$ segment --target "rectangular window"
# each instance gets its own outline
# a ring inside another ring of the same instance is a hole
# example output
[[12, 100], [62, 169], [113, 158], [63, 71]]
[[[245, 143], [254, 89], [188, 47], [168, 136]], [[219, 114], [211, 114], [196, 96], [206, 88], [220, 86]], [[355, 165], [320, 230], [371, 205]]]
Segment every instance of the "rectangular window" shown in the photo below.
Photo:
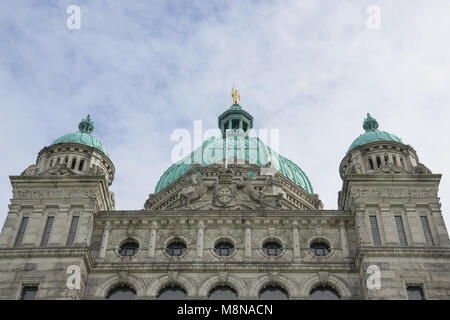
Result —
[[424, 233], [427, 245], [430, 246], [434, 246], [434, 244], [431, 233], [429, 225], [428, 218], [425, 216], [420, 216]]
[[408, 300], [426, 300], [424, 294], [422, 286], [418, 285], [409, 285], [408, 284], [407, 289]]
[[67, 242], [67, 246], [72, 246], [75, 240], [75, 237], [77, 229], [79, 218], [79, 216], [73, 216], [71, 223], [68, 237]]
[[374, 168], [374, 166], [373, 159], [371, 158], [368, 159], [370, 168], [372, 171]]
[[49, 165], [49, 167], [52, 167], [53, 165], [53, 159], [51, 159]]
[[35, 300], [37, 294], [38, 288], [38, 286], [30, 286], [26, 285], [28, 286], [23, 286], [22, 289], [20, 300]]
[[14, 245], [15, 247], [19, 247], [21, 246], [25, 231], [27, 226], [28, 220], [30, 218], [26, 217], [23, 217], [20, 225], [18, 234]]
[[48, 217], [45, 227], [44, 232], [41, 243], [41, 246], [47, 246], [51, 231], [54, 219], [54, 217]]
[[381, 159], [379, 155], [376, 156], [377, 168], [381, 167]]
[[84, 159], [81, 159], [80, 161], [78, 170], [81, 171], [82, 171], [84, 164]]
[[398, 234], [400, 243], [402, 246], [406, 246], [407, 244], [406, 238], [403, 226], [402, 217], [400, 216], [395, 216], [395, 220]]
[[74, 170], [76, 165], [77, 157], [75, 157], [72, 159], [71, 168], [73, 170]]
[[370, 220], [372, 235], [374, 245], [379, 246], [381, 245], [380, 236], [378, 227], [377, 220], [376, 216], [369, 216]]

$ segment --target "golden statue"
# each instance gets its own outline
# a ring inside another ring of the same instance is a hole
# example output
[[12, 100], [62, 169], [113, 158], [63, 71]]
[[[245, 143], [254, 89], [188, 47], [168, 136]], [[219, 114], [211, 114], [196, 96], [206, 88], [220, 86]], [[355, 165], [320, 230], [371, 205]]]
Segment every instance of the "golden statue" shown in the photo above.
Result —
[[235, 85], [233, 85], [231, 95], [233, 99], [233, 104], [239, 104], [240, 99], [240, 95], [238, 90], [236, 89]]

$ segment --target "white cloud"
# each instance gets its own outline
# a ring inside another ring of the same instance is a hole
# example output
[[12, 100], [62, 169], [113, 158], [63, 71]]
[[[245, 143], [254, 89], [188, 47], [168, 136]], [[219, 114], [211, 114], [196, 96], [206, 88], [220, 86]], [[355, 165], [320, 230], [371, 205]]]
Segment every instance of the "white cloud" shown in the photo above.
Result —
[[[448, 129], [450, 93], [448, 44], [450, 23], [446, 16], [450, 5], [447, 0], [428, 3], [417, 1], [338, 2], [334, 1], [194, 1], [173, 3], [165, 1], [110, 1], [80, 2], [82, 21], [81, 30], [67, 30], [65, 9], [71, 3], [67, 0], [51, 6], [37, 2], [1, 1], [0, 39], [3, 47], [0, 56], [0, 104], [3, 120], [0, 142], [4, 155], [0, 161], [0, 184], [1, 222], [5, 218], [12, 189], [6, 176], [18, 174], [34, 161], [39, 150], [59, 136], [75, 130], [80, 119], [90, 112], [96, 126], [94, 133], [105, 145], [116, 167], [116, 179], [111, 189], [116, 192], [117, 209], [141, 209], [148, 194], [153, 192], [159, 177], [170, 164], [170, 152], [175, 143], [170, 141], [171, 130], [182, 127], [192, 130], [194, 120], [202, 120], [206, 128], [216, 127], [218, 115], [231, 104], [230, 90], [233, 83], [237, 84], [242, 96], [241, 104], [254, 116], [256, 128], [280, 128], [280, 152], [301, 166], [311, 179], [314, 188], [328, 209], [337, 208], [337, 193], [341, 187], [338, 167], [349, 145], [362, 131], [362, 119], [368, 111], [377, 118], [382, 129], [396, 134], [416, 149], [422, 162], [434, 172], [443, 174], [440, 193], [446, 223], [450, 226], [450, 216], [446, 211], [450, 204]], [[375, 3], [381, 7], [381, 30], [368, 30], [366, 26], [366, 7]]]

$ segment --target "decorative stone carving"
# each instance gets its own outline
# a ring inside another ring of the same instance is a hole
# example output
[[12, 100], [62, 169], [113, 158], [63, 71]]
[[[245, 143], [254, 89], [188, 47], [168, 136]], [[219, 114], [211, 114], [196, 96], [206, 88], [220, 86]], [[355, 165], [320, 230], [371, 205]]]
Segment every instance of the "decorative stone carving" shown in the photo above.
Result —
[[147, 200], [146, 200], [144, 205], [144, 209], [148, 210], [152, 208], [154, 204], [154, 194], [152, 193], [153, 194], [149, 194], [149, 196]]
[[216, 184], [214, 188], [213, 203], [214, 205], [219, 206], [227, 206], [235, 204], [236, 196], [236, 185], [234, 184], [226, 184], [222, 185]]
[[191, 180], [191, 185], [184, 188], [180, 193], [180, 198], [185, 204], [187, 208], [190, 208], [190, 203], [199, 199], [204, 195], [207, 193], [208, 187], [207, 185], [203, 180], [200, 172], [195, 175], [192, 175]]
[[58, 165], [51, 167], [45, 171], [37, 175], [44, 176], [49, 176], [56, 175], [60, 176], [71, 175], [77, 175], [79, 174], [75, 172], [69, 168], [64, 164], [58, 164]]
[[413, 169], [413, 174], [432, 174], [431, 170], [426, 167], [426, 166], [421, 163], [420, 163], [415, 167]]
[[94, 188], [89, 189], [77, 188], [59, 189], [25, 189], [13, 190], [13, 198], [30, 199], [59, 199], [63, 198], [71, 199], [75, 199], [96, 198], [97, 194], [97, 190]]
[[21, 176], [33, 176], [37, 175], [37, 173], [38, 169], [36, 165], [29, 165], [21, 174]]
[[397, 187], [379, 187], [377, 188], [354, 188], [352, 191], [352, 196], [359, 198], [380, 198], [386, 197], [397, 198], [401, 197], [422, 198], [437, 197], [437, 190], [433, 188], [417, 188]]
[[104, 170], [98, 166], [93, 165], [89, 170], [88, 174], [90, 175], [99, 176], [105, 175]]
[[348, 174], [361, 174], [362, 172], [360, 165], [356, 163], [357, 164], [353, 164], [348, 167], [345, 173]]
[[252, 200], [256, 202], [257, 202], [259, 207], [262, 207], [263, 203], [264, 196], [263, 191], [259, 191], [254, 188], [251, 181], [249, 180], [250, 176], [248, 175], [243, 175], [241, 182], [237, 185], [243, 188], [243, 192]]
[[395, 165], [391, 163], [387, 163], [382, 166], [376, 171], [375, 170], [375, 174], [393, 174], [408, 173], [405, 169], [399, 166]]

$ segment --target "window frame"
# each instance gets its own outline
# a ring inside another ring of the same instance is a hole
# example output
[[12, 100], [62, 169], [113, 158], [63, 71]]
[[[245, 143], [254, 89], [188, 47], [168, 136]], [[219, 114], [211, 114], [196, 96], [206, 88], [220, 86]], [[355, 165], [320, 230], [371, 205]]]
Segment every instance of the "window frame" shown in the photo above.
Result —
[[[20, 287], [19, 295], [18, 300], [36, 300], [39, 290], [39, 284], [37, 283], [22, 283]], [[27, 288], [36, 288], [35, 294], [33, 299], [23, 299], [24, 297], [24, 289]]]
[[[265, 256], [272, 257], [280, 257], [283, 253], [285, 250], [282, 243], [280, 243], [280, 241], [272, 239], [264, 241], [261, 247], [261, 251], [263, 252]], [[280, 247], [278, 248], [265, 248], [266, 244], [267, 246], [269, 244], [276, 244]], [[270, 250], [280, 250], [278, 254], [270, 254]]]
[[[121, 257], [133, 257], [137, 255], [139, 251], [140, 247], [140, 246], [139, 242], [138, 242], [133, 239], [128, 239], [122, 243], [119, 247], [118, 252]], [[125, 253], [134, 249], [133, 254], [122, 254], [122, 251], [125, 250]], [[124, 248], [124, 246], [129, 245], [130, 245], [133, 244], [137, 247], [133, 248], [129, 247], [130, 248]]]
[[[17, 232], [14, 244], [14, 247], [17, 248], [22, 247], [23, 240], [27, 229], [30, 218], [29, 216], [23, 216], [20, 222], [19, 228]], [[24, 222], [25, 220], [25, 224]], [[19, 240], [20, 238], [20, 242]]]
[[[187, 250], [187, 246], [185, 242], [179, 239], [177, 239], [170, 241], [166, 246], [166, 247], [164, 251], [169, 257], [180, 257], [186, 254]], [[175, 244], [181, 244], [185, 247], [177, 248], [171, 248], [169, 247]], [[180, 253], [181, 254], [172, 254], [171, 251], [173, 252], [175, 250], [181, 250]]]

